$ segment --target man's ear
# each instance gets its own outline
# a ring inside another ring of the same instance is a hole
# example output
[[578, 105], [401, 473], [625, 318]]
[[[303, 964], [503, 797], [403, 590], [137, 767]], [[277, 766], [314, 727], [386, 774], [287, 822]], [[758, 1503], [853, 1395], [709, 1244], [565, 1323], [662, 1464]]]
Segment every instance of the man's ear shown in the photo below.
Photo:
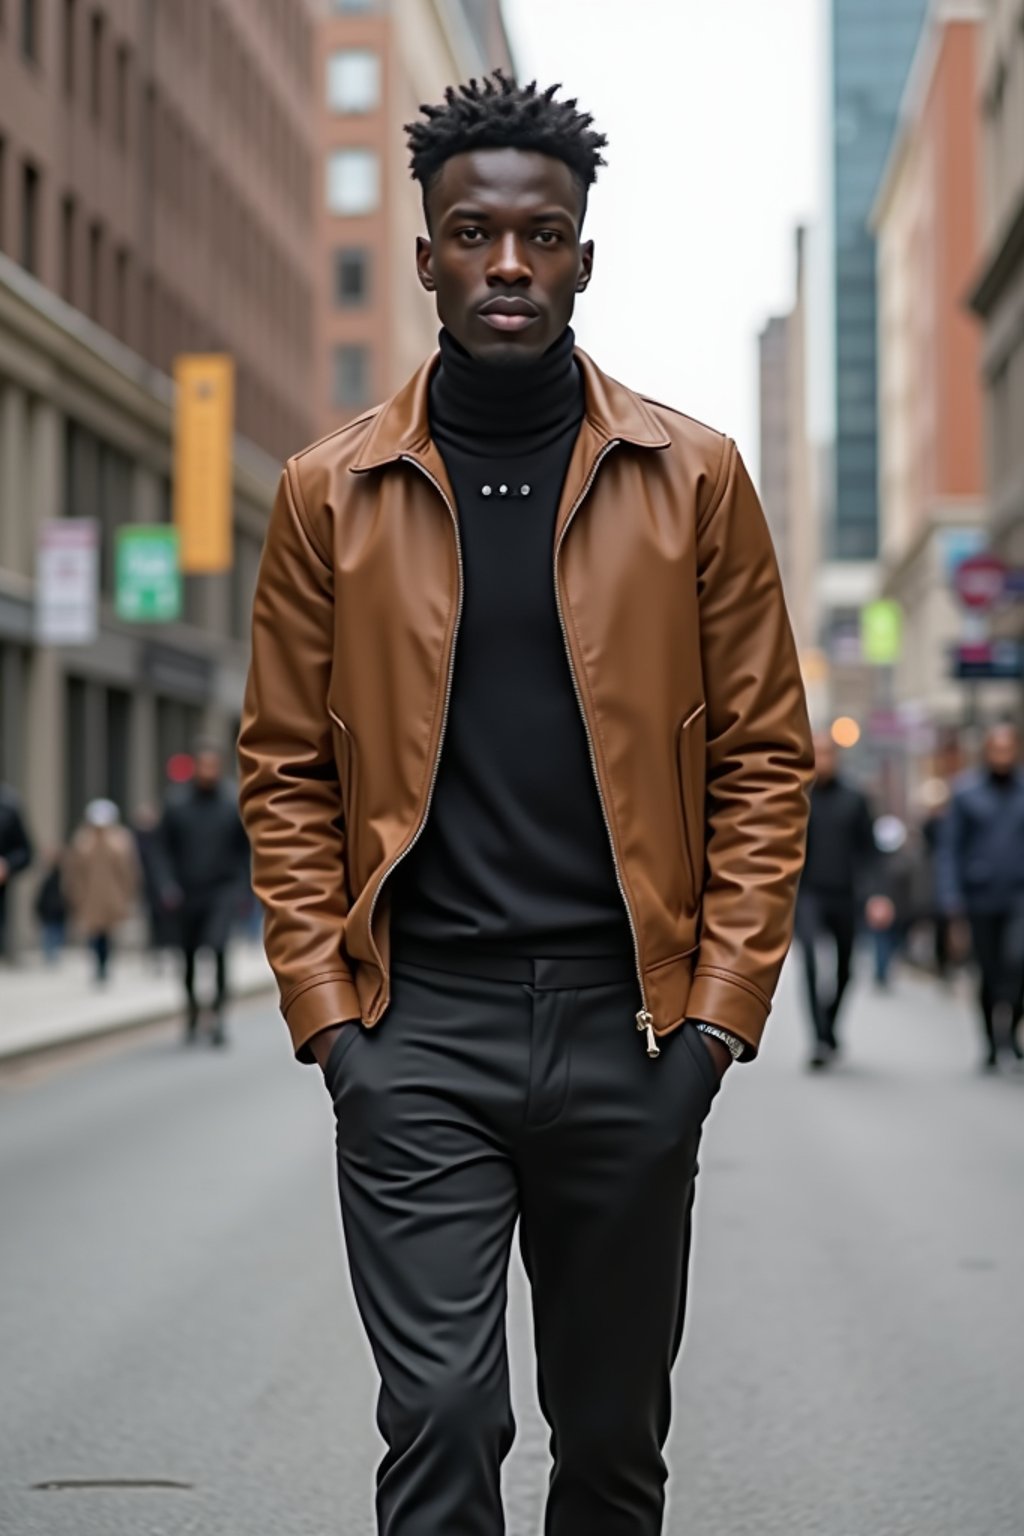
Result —
[[416, 263], [418, 278], [424, 290], [428, 292], [436, 292], [436, 285], [432, 269], [432, 248], [431, 241], [426, 237], [419, 236], [416, 243]]
[[589, 285], [592, 277], [595, 250], [594, 241], [590, 240], [582, 244], [580, 251], [580, 273], [576, 287], [577, 293], [583, 293]]

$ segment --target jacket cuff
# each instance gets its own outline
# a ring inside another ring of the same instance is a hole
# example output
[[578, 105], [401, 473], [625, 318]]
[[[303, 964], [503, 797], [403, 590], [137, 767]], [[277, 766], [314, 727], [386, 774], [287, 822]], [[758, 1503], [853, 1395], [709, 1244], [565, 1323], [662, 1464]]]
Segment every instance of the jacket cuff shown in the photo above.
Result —
[[340, 972], [318, 977], [292, 996], [283, 1010], [297, 1060], [310, 1064], [314, 1059], [308, 1042], [324, 1029], [352, 1020], [361, 1018], [361, 1006], [358, 993], [349, 972]]
[[742, 1061], [751, 1061], [757, 1054], [771, 1005], [742, 978], [717, 970], [697, 968], [687, 1004], [687, 1018], [712, 1023], [737, 1037], [746, 1045]]

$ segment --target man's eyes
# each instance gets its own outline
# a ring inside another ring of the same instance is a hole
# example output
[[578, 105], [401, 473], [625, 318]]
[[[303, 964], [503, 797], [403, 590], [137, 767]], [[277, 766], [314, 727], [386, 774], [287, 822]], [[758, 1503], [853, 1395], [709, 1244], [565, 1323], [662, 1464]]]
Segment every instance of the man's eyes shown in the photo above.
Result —
[[[488, 238], [487, 232], [480, 227], [470, 226], [456, 231], [456, 238], [465, 244], [473, 246], [480, 244]], [[559, 231], [547, 229], [543, 229], [535, 232], [532, 237], [533, 241], [547, 247], [551, 247], [561, 242], [563, 238]]]

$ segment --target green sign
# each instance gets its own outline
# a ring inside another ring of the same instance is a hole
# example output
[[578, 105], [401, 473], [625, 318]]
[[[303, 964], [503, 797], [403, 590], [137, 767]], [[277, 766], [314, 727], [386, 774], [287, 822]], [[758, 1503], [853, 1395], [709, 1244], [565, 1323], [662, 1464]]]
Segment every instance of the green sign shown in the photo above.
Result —
[[893, 665], [900, 657], [902, 645], [902, 610], [898, 602], [890, 600], [878, 600], [864, 606], [861, 610], [860, 621], [862, 659], [870, 665], [883, 666]]
[[171, 622], [180, 618], [182, 599], [178, 554], [178, 533], [175, 528], [163, 525], [121, 526], [117, 532], [116, 561], [116, 614], [126, 622]]

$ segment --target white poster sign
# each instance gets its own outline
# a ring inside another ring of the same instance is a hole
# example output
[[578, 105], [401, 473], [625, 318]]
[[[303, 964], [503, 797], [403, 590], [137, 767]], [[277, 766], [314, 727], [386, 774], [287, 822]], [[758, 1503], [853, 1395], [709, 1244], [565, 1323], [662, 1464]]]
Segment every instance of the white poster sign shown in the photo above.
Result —
[[37, 642], [44, 645], [87, 645], [96, 641], [98, 634], [99, 574], [99, 526], [95, 519], [54, 519], [42, 523], [37, 550], [35, 627]]

